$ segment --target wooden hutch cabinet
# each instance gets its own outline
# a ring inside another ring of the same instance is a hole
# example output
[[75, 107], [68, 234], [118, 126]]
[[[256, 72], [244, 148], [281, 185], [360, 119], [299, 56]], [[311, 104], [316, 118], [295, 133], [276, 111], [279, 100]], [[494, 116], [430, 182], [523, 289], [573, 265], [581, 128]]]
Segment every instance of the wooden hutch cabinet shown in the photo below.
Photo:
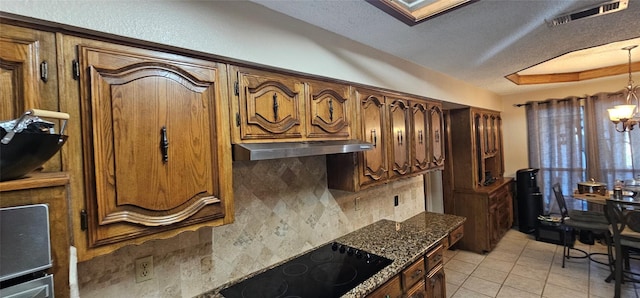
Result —
[[460, 248], [481, 253], [491, 251], [513, 223], [513, 215], [512, 206], [513, 202], [512, 178], [503, 178], [504, 166], [502, 148], [501, 119], [499, 112], [474, 108], [449, 110], [447, 125], [449, 131], [448, 138], [448, 158], [443, 176], [443, 186], [445, 212], [467, 217], [465, 224], [465, 236], [459, 243]]

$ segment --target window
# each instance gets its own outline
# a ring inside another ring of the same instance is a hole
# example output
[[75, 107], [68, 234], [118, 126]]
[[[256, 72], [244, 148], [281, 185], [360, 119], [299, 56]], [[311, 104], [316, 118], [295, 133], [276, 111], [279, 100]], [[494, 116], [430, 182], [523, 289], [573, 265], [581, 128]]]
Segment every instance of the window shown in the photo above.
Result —
[[529, 145], [529, 167], [541, 169], [538, 173], [538, 183], [544, 198], [545, 206], [549, 206], [552, 201], [552, 185], [560, 182], [564, 195], [570, 195], [580, 182], [592, 179], [606, 183], [611, 189], [616, 179], [629, 180], [640, 173], [640, 128], [626, 133], [616, 132], [614, 126], [608, 119], [606, 108], [625, 102], [621, 93], [602, 93], [585, 98], [572, 97], [561, 99], [552, 99], [541, 102], [531, 102], [526, 105]]

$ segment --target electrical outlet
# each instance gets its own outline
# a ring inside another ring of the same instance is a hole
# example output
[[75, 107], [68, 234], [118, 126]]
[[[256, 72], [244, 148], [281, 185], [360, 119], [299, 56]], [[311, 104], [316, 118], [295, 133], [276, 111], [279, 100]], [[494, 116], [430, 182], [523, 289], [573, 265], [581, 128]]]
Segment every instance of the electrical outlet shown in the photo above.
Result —
[[355, 211], [359, 211], [360, 209], [360, 199], [361, 199], [360, 197], [356, 197], [354, 201], [354, 203]]
[[396, 195], [394, 197], [394, 206], [398, 206], [399, 204], [399, 197], [400, 196]]
[[135, 278], [137, 284], [143, 281], [149, 280], [153, 278], [154, 271], [153, 262], [153, 256], [149, 256], [141, 258], [135, 260]]

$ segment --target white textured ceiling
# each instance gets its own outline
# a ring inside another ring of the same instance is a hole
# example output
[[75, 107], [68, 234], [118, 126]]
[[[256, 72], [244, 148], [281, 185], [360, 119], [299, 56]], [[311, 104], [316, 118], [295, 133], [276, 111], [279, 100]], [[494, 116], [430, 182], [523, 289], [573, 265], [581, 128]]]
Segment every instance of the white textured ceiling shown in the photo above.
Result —
[[[431, 69], [500, 94], [512, 94], [539, 88], [548, 88], [550, 84], [530, 86], [518, 86], [503, 77], [574, 51], [585, 49], [640, 37], [640, 0], [629, 0], [628, 8], [622, 11], [574, 21], [554, 27], [548, 27], [545, 21], [559, 15], [605, 1], [599, 0], [481, 0], [464, 6], [411, 27], [392, 17], [363, 0], [293, 0], [287, 1], [251, 0], [266, 7]], [[596, 58], [590, 54], [562, 61], [552, 66], [554, 70], [581, 68], [588, 64], [611, 65], [626, 63], [628, 58], [627, 53], [619, 49], [629, 44], [624, 42], [615, 47], [605, 48], [610, 54]], [[632, 52], [633, 61], [640, 61], [640, 47]]]

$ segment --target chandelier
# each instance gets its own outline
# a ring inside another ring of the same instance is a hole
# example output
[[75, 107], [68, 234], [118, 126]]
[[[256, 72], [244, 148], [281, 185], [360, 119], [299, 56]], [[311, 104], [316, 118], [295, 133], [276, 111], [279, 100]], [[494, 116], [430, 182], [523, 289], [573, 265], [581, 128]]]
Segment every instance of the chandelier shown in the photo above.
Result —
[[[628, 51], [628, 57], [629, 61], [628, 68], [629, 80], [626, 89], [626, 101], [624, 105], [618, 105], [613, 107], [615, 108], [608, 109], [609, 119], [614, 123], [616, 131], [621, 132], [631, 131], [636, 124], [640, 123], [640, 101], [636, 93], [640, 86], [633, 86], [633, 82], [631, 72], [631, 50], [637, 47], [637, 45], [632, 45], [621, 49]], [[619, 129], [618, 123], [622, 124], [621, 130]]]

